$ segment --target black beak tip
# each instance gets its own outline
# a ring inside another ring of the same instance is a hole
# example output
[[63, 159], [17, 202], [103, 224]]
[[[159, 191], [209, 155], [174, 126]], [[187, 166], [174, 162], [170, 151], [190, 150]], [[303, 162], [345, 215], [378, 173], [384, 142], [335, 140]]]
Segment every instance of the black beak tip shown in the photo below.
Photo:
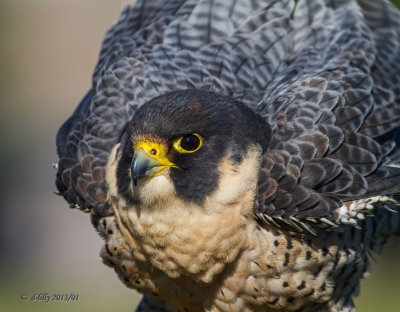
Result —
[[138, 180], [146, 176], [146, 173], [149, 168], [149, 162], [147, 158], [140, 157], [140, 154], [135, 154], [131, 162], [131, 175], [134, 186], [137, 186]]

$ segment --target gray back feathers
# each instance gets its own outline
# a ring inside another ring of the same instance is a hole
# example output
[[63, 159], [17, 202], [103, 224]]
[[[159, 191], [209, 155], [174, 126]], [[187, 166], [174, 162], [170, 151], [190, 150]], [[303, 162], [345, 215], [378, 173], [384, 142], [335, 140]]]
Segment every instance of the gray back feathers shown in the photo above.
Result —
[[282, 1], [212, 0], [190, 1], [147, 1], [141, 0], [125, 8], [117, 24], [110, 28], [104, 40], [98, 63], [94, 72], [92, 90], [73, 117], [61, 128], [58, 137], [58, 145], [69, 148], [59, 148], [60, 160], [57, 179], [57, 188], [71, 204], [89, 208], [100, 214], [109, 213], [104, 180], [104, 167], [111, 148], [117, 143], [120, 133], [137, 108], [156, 96], [173, 90], [193, 88], [209, 90], [229, 96], [248, 105], [269, 121], [274, 131], [273, 142], [265, 153], [259, 178], [257, 214], [269, 222], [313, 222], [326, 219], [326, 224], [340, 223], [340, 206], [345, 202], [385, 194], [400, 192], [399, 141], [394, 132], [400, 126], [400, 16], [398, 11], [386, 1]]

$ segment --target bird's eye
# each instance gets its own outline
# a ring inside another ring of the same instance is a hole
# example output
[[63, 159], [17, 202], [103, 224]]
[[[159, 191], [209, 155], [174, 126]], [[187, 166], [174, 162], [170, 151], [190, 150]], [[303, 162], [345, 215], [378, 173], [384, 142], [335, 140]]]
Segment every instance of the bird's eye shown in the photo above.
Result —
[[200, 148], [202, 144], [202, 139], [197, 133], [193, 133], [193, 134], [186, 135], [182, 137], [181, 137], [174, 142], [173, 146], [178, 152], [183, 153], [191, 153], [195, 152], [200, 149]]

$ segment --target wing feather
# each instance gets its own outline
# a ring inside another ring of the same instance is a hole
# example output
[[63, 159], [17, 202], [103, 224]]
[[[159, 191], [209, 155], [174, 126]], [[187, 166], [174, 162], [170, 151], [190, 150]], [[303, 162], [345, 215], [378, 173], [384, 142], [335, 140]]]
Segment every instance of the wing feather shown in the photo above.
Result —
[[[392, 161], [392, 168], [384, 165], [394, 158], [398, 159], [399, 141], [395, 135], [400, 124], [400, 108], [397, 99], [396, 86], [390, 82], [400, 80], [400, 72], [388, 67], [397, 68], [400, 53], [399, 40], [399, 13], [388, 3], [377, 0], [375, 5], [368, 1], [337, 1], [332, 4], [321, 1], [299, 1], [294, 14], [294, 29], [293, 42], [294, 52], [293, 63], [276, 77], [272, 90], [262, 98], [258, 105], [259, 111], [271, 124], [274, 132], [267, 157], [273, 153], [279, 154], [286, 151], [301, 158], [303, 162], [297, 162], [297, 167], [301, 174], [295, 185], [291, 184], [291, 197], [301, 196], [299, 200], [294, 200], [288, 205], [288, 189], [285, 184], [281, 186], [280, 181], [291, 180], [284, 176], [279, 177], [276, 194], [269, 193], [270, 200], [258, 201], [258, 211], [268, 211], [268, 220], [279, 217], [279, 224], [285, 223], [290, 229], [293, 218], [304, 224], [310, 220], [333, 225], [341, 222], [339, 207], [346, 202], [378, 195], [392, 194], [400, 190], [399, 170]], [[293, 165], [290, 160], [283, 165]], [[298, 144], [301, 140], [308, 144]], [[275, 178], [267, 173], [269, 179]]]
[[118, 142], [121, 131], [139, 106], [156, 96], [172, 90], [194, 88], [211, 90], [227, 95], [252, 107], [271, 124], [273, 139], [263, 156], [263, 161], [259, 176], [256, 213], [265, 216], [267, 220], [278, 216], [292, 225], [318, 219], [330, 224], [338, 221], [338, 207], [346, 202], [378, 194], [389, 194], [398, 190], [400, 183], [400, 141], [398, 131], [400, 119], [400, 15], [394, 7], [385, 1], [348, 0], [338, 1], [308, 0], [296, 1], [220, 0], [186, 0], [175, 1], [140, 0], [126, 7], [116, 25], [111, 27], [105, 37], [93, 78], [93, 86], [71, 117], [60, 129], [57, 138], [57, 150], [60, 158], [56, 182], [59, 191], [71, 205], [91, 209], [98, 214], [112, 213], [106, 201], [107, 189], [104, 179], [106, 162], [111, 149]]

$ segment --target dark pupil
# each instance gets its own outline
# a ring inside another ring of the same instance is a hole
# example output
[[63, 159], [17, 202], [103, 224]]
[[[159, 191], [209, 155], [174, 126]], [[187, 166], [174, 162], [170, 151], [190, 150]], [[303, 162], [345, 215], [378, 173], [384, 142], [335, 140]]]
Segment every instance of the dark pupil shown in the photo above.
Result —
[[181, 141], [181, 146], [184, 150], [189, 151], [193, 151], [197, 149], [200, 143], [200, 141], [198, 137], [194, 135], [187, 135], [183, 137]]

